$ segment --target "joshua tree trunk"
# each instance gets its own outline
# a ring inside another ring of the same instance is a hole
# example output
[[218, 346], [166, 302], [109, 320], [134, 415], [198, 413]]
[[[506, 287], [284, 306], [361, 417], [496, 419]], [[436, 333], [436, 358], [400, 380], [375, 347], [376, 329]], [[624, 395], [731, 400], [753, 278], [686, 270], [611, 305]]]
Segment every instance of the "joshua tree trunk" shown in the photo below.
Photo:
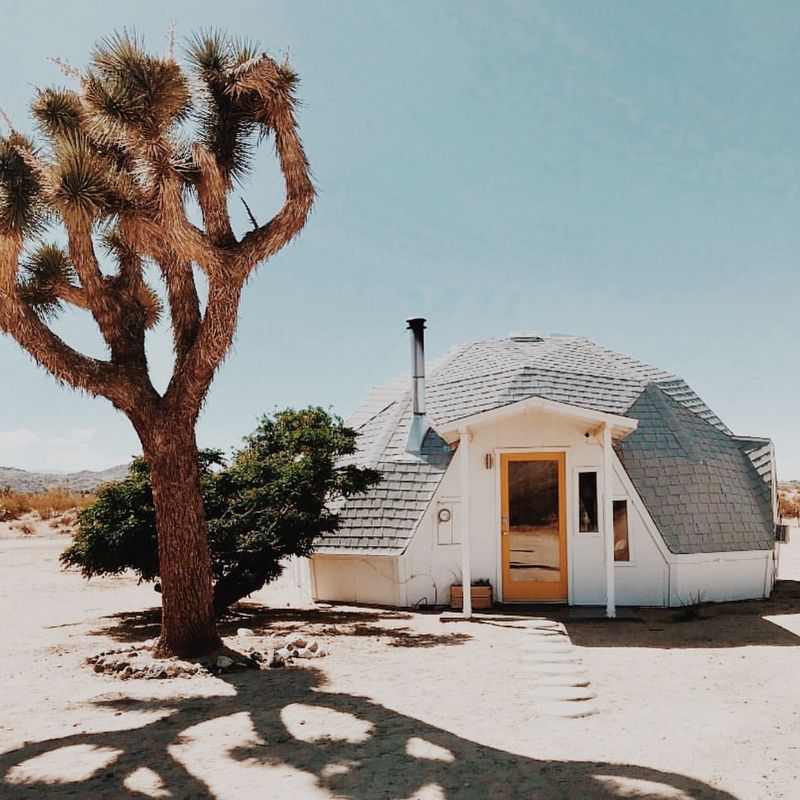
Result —
[[[0, 326], [59, 381], [109, 400], [134, 423], [150, 467], [156, 513], [163, 598], [163, 624], [159, 654], [194, 655], [220, 644], [214, 625], [211, 569], [198, 469], [195, 423], [215, 373], [234, 341], [241, 291], [253, 271], [301, 232], [313, 203], [314, 190], [294, 114], [297, 77], [287, 63], [279, 64], [253, 47], [216, 34], [201, 34], [190, 45], [189, 56], [199, 89], [190, 92], [190, 82], [171, 52], [163, 57], [148, 55], [138, 40], [124, 34], [100, 42], [85, 73], [69, 68], [66, 73], [79, 82], [78, 90], [46, 89], [38, 92], [32, 110], [46, 143], [42, 148], [16, 130], [0, 140]], [[264, 136], [273, 136], [287, 195], [279, 213], [265, 222], [237, 239], [228, 212], [228, 200], [237, 179], [247, 172], [251, 147]], [[145, 263], [155, 264], [161, 274], [173, 337], [175, 368], [165, 393], [157, 392], [149, 377], [144, 335], [158, 323], [165, 303], [146, 281]], [[46, 324], [66, 305], [90, 312], [108, 349], [109, 359], [93, 359], [70, 348]], [[37, 235], [54, 219], [62, 222], [69, 246], [37, 244]], [[204, 272], [209, 293], [204, 309], [197, 296], [195, 269]], [[95, 246], [100, 239], [117, 271], [103, 270]], [[196, 198], [204, 225], [197, 226], [185, 206], [188, 197]], [[189, 119], [197, 121], [193, 141], [187, 139]]]
[[207, 527], [201, 490], [197, 446], [193, 427], [184, 424], [170, 427], [144, 450], [150, 469], [158, 537], [162, 603], [162, 629], [156, 652], [160, 655], [180, 654], [184, 656], [199, 655], [221, 645], [215, 626], [210, 557], [207, 536]]

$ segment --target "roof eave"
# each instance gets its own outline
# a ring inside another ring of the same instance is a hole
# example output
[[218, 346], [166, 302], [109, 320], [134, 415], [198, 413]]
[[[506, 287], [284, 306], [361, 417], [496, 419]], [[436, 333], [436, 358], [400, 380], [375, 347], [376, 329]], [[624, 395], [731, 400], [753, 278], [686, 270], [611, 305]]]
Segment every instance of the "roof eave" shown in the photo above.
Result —
[[624, 438], [637, 429], [638, 421], [633, 418], [551, 400], [540, 397], [530, 397], [476, 414], [449, 421], [445, 424], [436, 426], [436, 430], [445, 441], [452, 443], [458, 440], [461, 430], [499, 421], [521, 414], [538, 411], [552, 414], [556, 416], [591, 425], [591, 433], [597, 432], [605, 425], [611, 426], [614, 441]]

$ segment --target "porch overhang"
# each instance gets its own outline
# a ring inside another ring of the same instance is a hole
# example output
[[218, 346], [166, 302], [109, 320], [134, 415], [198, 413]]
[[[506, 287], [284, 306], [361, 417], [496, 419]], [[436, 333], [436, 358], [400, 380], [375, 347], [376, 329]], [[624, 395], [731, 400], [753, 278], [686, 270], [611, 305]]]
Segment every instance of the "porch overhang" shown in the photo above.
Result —
[[475, 414], [450, 421], [443, 425], [436, 425], [437, 433], [449, 444], [458, 441], [462, 430], [496, 422], [522, 414], [538, 412], [551, 414], [558, 417], [586, 424], [588, 433], [592, 435], [600, 434], [607, 425], [613, 441], [619, 441], [635, 431], [638, 425], [638, 420], [629, 417], [595, 410], [538, 397], [531, 397]]

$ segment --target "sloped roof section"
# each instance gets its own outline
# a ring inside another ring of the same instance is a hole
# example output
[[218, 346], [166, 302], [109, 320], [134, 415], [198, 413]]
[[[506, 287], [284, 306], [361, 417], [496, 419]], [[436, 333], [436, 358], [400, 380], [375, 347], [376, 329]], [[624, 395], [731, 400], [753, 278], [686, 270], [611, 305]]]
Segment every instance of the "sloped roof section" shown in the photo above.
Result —
[[638, 429], [617, 445], [618, 455], [671, 552], [680, 554], [771, 549], [774, 545], [774, 532], [769, 488], [738, 441], [672, 398], [657, 384], [647, 386], [628, 412], [639, 421]]
[[[701, 431], [714, 431], [720, 447], [727, 441], [739, 456], [728, 464], [736, 486], [735, 470], [748, 469], [744, 488], [755, 474], [750, 458], [763, 466], [763, 452], [746, 452], [753, 440], [734, 442], [729, 429], [683, 380], [673, 374], [604, 348], [583, 337], [551, 336], [538, 338], [491, 340], [463, 344], [427, 366], [427, 415], [432, 426], [420, 460], [404, 452], [411, 415], [409, 379], [401, 377], [373, 390], [348, 422], [362, 434], [355, 462], [381, 469], [385, 480], [364, 495], [347, 501], [341, 509], [341, 530], [318, 540], [318, 549], [324, 552], [357, 552], [391, 555], [402, 553], [429, 504], [452, 457], [452, 451], [435, 431], [462, 418], [492, 410], [534, 396], [597, 411], [636, 417], [640, 410], [649, 413], [654, 400], [637, 406], [647, 388], [656, 387], [660, 401], [683, 412], [673, 421], [702, 423]], [[766, 542], [766, 532], [750, 518], [746, 532], [743, 527], [738, 547], [730, 535], [702, 542], [717, 549], [748, 549], [752, 541]], [[669, 521], [676, 532], [667, 546], [691, 547], [677, 530], [705, 531], [705, 522], [690, 525], [688, 519]], [[646, 470], [633, 479], [636, 486], [648, 476]], [[632, 464], [644, 456], [631, 450]], [[656, 502], [655, 488], [646, 503]], [[703, 471], [690, 473], [701, 481]], [[678, 549], [674, 552], [696, 552], [700, 550]], [[681, 482], [690, 480], [681, 472]]]
[[[363, 453], [372, 453], [373, 457], [368, 463], [383, 472], [383, 480], [363, 494], [348, 499], [340, 509], [340, 528], [334, 533], [325, 535], [317, 540], [317, 550], [329, 553], [365, 552], [374, 555], [395, 555], [403, 551], [434, 494], [452, 457], [452, 448], [432, 430], [428, 431], [422, 445], [420, 458], [412, 457], [403, 451], [411, 415], [410, 403], [402, 402], [395, 405], [407, 413], [386, 438], [386, 430], [364, 429], [363, 436], [372, 438], [363, 442]], [[385, 412], [390, 424], [396, 420], [396, 408], [390, 408]], [[381, 449], [382, 438], [388, 439]]]
[[758, 473], [767, 484], [772, 488], [772, 482], [774, 477], [773, 448], [771, 440], [762, 438], [734, 436], [733, 437], [748, 456]]

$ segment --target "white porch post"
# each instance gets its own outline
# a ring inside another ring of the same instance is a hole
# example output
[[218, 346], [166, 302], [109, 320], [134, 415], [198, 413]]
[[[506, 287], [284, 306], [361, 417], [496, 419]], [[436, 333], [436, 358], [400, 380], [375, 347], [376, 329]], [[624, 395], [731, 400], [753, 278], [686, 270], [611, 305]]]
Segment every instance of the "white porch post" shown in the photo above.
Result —
[[460, 529], [462, 562], [463, 617], [469, 619], [472, 613], [471, 598], [470, 531], [470, 507], [469, 454], [470, 432], [468, 427], [464, 427], [459, 430], [459, 444], [458, 448], [459, 458], [460, 484]]
[[607, 422], [603, 424], [602, 435], [603, 457], [603, 517], [605, 548], [607, 599], [607, 617], [612, 618], [616, 617], [615, 594], [614, 558], [613, 494], [613, 455], [611, 431], [611, 425]]

